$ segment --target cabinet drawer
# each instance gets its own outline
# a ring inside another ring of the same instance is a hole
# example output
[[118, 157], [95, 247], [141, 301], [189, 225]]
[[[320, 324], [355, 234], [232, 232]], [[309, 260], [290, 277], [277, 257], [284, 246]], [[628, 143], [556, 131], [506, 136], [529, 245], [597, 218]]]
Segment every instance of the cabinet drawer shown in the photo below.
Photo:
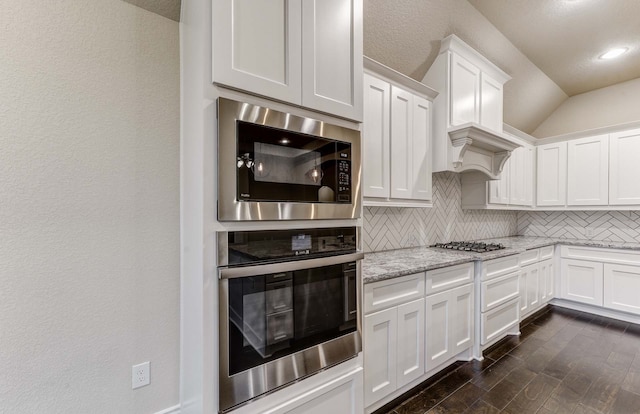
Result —
[[525, 266], [530, 264], [535, 263], [539, 260], [539, 250], [537, 249], [531, 249], [533, 250], [528, 250], [520, 254], [520, 266]]
[[519, 255], [515, 254], [516, 255], [509, 256], [502, 258], [486, 261], [482, 263], [482, 273], [481, 280], [487, 280], [504, 275], [511, 273], [519, 269]]
[[492, 310], [482, 314], [481, 339], [481, 346], [504, 336], [515, 324], [516, 326], [519, 322], [519, 299], [517, 298]]
[[539, 249], [539, 260], [541, 261], [552, 258], [554, 253], [554, 246], [552, 245], [550, 246], [546, 246]]
[[424, 272], [419, 273], [392, 279], [376, 282], [364, 285], [364, 313], [366, 314], [418, 299], [424, 296], [425, 276]]
[[631, 250], [605, 249], [593, 248], [577, 246], [565, 246], [560, 247], [561, 258], [566, 258], [613, 263], [619, 264], [638, 265], [640, 266], [640, 252]]
[[428, 271], [426, 273], [426, 293], [427, 295], [440, 292], [446, 290], [472, 282], [474, 278], [474, 262]]
[[494, 308], [508, 301], [519, 297], [519, 272], [516, 272], [486, 281], [481, 283], [481, 300], [482, 312], [484, 312]]

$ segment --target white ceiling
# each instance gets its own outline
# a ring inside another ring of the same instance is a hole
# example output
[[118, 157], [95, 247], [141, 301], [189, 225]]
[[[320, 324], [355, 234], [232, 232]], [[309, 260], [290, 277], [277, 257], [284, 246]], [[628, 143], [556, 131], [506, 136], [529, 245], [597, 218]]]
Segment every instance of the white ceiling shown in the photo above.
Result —
[[[640, 0], [467, 0], [480, 12], [507, 38], [567, 94], [571, 96], [640, 77]], [[602, 60], [597, 57], [612, 47], [628, 47], [630, 51], [615, 60]]]

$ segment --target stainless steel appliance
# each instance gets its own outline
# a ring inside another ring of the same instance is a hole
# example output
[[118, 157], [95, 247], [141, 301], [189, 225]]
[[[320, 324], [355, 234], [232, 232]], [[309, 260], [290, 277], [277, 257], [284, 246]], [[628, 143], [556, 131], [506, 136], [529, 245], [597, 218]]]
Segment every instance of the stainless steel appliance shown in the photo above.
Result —
[[220, 411], [225, 412], [239, 405], [319, 371], [354, 357], [361, 351], [361, 326], [359, 306], [360, 272], [363, 253], [357, 251], [358, 228], [352, 227], [319, 229], [218, 232], [218, 246], [220, 287], [219, 291], [220, 385]]
[[218, 98], [218, 221], [231, 221], [313, 219], [350, 219], [360, 217], [360, 178], [361, 174], [360, 147], [360, 132], [313, 119], [293, 115], [268, 108], [223, 98]]
[[472, 241], [454, 241], [446, 243], [436, 243], [430, 247], [435, 247], [453, 250], [473, 252], [483, 253], [498, 250], [505, 249], [505, 246], [499, 243], [498, 244]]

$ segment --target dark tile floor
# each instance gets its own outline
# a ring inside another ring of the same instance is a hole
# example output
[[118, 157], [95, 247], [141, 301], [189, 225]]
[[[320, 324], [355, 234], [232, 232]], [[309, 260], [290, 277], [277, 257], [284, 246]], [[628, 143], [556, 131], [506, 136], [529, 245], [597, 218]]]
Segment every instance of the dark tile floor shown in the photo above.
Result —
[[378, 410], [375, 414], [474, 413], [512, 413], [516, 414], [535, 413], [640, 413], [640, 326], [558, 307], [550, 306], [523, 323], [520, 337], [509, 337], [486, 351], [484, 360], [456, 364], [426, 381], [406, 395]]

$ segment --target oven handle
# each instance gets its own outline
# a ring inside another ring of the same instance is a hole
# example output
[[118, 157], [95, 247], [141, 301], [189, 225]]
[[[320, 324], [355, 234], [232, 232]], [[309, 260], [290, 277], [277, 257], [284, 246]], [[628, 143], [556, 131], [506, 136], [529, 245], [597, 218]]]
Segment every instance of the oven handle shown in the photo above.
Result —
[[219, 279], [231, 279], [235, 278], [286, 272], [293, 271], [339, 264], [360, 260], [364, 258], [364, 252], [360, 252], [351, 254], [325, 257], [312, 259], [261, 265], [232, 268], [219, 268]]

